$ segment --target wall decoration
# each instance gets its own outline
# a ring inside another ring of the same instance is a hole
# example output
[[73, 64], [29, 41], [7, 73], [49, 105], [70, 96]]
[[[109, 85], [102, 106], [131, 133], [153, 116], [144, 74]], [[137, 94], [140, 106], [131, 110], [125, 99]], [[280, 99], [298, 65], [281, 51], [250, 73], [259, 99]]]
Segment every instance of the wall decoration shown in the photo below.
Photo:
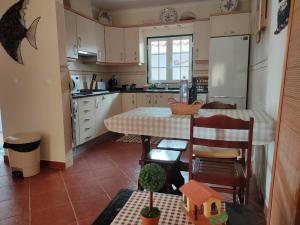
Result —
[[111, 25], [112, 23], [112, 16], [107, 13], [109, 12], [104, 11], [100, 11], [99, 14], [98, 21], [103, 24], [106, 25]]
[[180, 19], [178, 20], [183, 21], [188, 20], [192, 20], [196, 19], [196, 17], [195, 13], [194, 13], [190, 11], [185, 11], [187, 12], [183, 12], [181, 15]]
[[279, 6], [277, 18], [277, 27], [274, 33], [276, 35], [280, 33], [288, 24], [289, 15], [290, 9], [290, 0], [279, 0]]
[[2, 17], [0, 21], [0, 41], [2, 45], [8, 54], [18, 63], [23, 64], [23, 61], [21, 53], [21, 43], [24, 38], [27, 38], [28, 41], [33, 48], [37, 49], [36, 40], [36, 31], [38, 23], [41, 17], [36, 18], [28, 29], [25, 26], [25, 10], [28, 4], [29, 4], [29, 0], [20, 0], [8, 9]]
[[162, 10], [160, 16], [160, 22], [163, 23], [172, 23], [177, 21], [177, 17], [178, 17], [176, 10], [172, 8], [166, 8]]
[[231, 12], [237, 8], [238, 4], [238, 0], [221, 0], [221, 4], [220, 5], [221, 11], [227, 13]]

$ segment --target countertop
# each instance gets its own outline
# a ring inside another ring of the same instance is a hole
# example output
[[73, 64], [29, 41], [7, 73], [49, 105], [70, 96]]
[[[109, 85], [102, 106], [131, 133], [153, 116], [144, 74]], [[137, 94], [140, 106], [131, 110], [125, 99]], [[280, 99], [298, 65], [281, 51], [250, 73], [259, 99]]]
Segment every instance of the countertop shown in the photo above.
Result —
[[[137, 88], [133, 90], [121, 90], [123, 89], [112, 91], [105, 91], [99, 92], [85, 93], [73, 95], [72, 93], [72, 98], [74, 99], [88, 97], [103, 95], [107, 95], [117, 93], [179, 93], [179, 89], [167, 89], [169, 90], [161, 89], [145, 90]], [[206, 94], [209, 92], [205, 91], [198, 91], [198, 94]]]

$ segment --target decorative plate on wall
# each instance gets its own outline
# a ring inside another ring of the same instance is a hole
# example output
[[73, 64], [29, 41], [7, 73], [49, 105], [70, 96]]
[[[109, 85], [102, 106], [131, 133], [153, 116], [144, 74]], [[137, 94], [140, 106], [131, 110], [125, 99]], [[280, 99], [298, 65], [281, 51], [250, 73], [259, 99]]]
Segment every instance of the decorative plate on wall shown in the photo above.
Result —
[[237, 8], [238, 4], [238, 0], [221, 0], [221, 5], [220, 7], [222, 12], [231, 12]]
[[160, 16], [160, 22], [163, 23], [169, 23], [176, 22], [177, 20], [178, 15], [177, 14], [176, 10], [175, 10], [172, 8], [166, 8], [162, 10]]

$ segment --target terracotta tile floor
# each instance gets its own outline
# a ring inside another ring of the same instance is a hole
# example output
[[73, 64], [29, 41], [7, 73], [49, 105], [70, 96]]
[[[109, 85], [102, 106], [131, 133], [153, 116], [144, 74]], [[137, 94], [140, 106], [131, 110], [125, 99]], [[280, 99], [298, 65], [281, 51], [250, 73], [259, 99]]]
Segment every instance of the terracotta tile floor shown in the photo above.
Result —
[[[42, 169], [40, 175], [25, 179], [12, 179], [10, 172], [9, 167], [3, 163], [2, 155], [0, 161], [0, 225], [79, 225], [90, 225], [106, 206], [115, 195], [122, 188], [137, 189], [137, 180], [140, 168], [138, 164], [141, 146], [138, 144], [131, 144], [117, 143], [112, 140], [102, 143], [93, 145], [75, 158], [74, 166], [64, 171], [59, 171], [48, 169]], [[260, 212], [263, 210], [258, 203], [254, 188], [252, 188], [250, 205]], [[264, 219], [262, 213], [260, 219], [259, 224], [264, 224]]]

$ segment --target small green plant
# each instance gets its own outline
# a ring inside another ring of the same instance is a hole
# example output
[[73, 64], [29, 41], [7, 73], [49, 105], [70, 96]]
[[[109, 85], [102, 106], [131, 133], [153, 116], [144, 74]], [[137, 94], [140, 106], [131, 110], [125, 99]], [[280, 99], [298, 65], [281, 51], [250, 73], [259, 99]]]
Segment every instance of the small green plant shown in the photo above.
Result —
[[149, 200], [149, 207], [146, 207], [141, 210], [141, 215], [147, 218], [154, 218], [159, 216], [160, 212], [158, 208], [154, 207], [153, 206], [153, 192], [159, 191], [164, 185], [166, 180], [166, 175], [164, 169], [160, 166], [156, 164], [152, 163], [144, 166], [141, 170], [139, 177], [139, 181], [141, 186], [150, 193]]

